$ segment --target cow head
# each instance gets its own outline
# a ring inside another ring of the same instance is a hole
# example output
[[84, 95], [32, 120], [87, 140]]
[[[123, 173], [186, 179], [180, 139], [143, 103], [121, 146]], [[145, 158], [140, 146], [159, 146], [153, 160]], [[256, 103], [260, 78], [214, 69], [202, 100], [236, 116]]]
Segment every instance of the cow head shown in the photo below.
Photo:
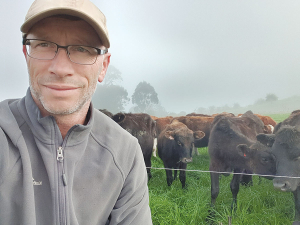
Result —
[[124, 121], [125, 117], [126, 117], [124, 113], [118, 113], [116, 114], [111, 118], [115, 121], [115, 122], [120, 123]]
[[300, 184], [300, 178], [291, 178], [294, 177], [300, 177], [300, 132], [299, 128], [294, 127], [290, 126], [283, 126], [276, 134], [274, 143], [272, 147], [272, 153], [275, 154], [277, 167], [276, 168], [276, 175], [281, 177], [276, 177], [273, 181], [274, 188], [283, 191], [295, 191]]
[[195, 139], [200, 139], [204, 137], [205, 136], [204, 132], [200, 131], [198, 131], [194, 132], [189, 129], [185, 127], [183, 128], [182, 128], [170, 131], [166, 131], [165, 133], [165, 137], [173, 142], [172, 145], [175, 151], [181, 162], [186, 163], [192, 162], [192, 153]]
[[263, 130], [265, 134], [272, 134], [274, 130], [274, 127], [271, 125], [264, 125], [264, 126]]
[[[274, 155], [271, 152], [271, 147], [269, 147], [257, 141], [249, 146], [245, 144], [239, 144], [237, 147], [238, 153], [244, 158], [247, 165], [254, 173], [262, 175], [271, 175], [275, 175], [276, 171], [276, 164]], [[265, 178], [272, 179], [272, 177], [270, 176]]]

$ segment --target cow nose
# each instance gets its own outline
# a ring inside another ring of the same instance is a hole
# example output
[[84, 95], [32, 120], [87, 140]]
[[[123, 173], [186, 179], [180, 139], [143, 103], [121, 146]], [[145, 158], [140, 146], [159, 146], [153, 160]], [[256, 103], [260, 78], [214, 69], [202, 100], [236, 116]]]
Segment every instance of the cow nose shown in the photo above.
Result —
[[287, 191], [290, 190], [291, 185], [289, 181], [279, 181], [275, 179], [274, 181], [273, 179], [273, 185], [275, 189], [283, 191]]
[[183, 158], [181, 161], [184, 163], [188, 163], [192, 162], [192, 158]]

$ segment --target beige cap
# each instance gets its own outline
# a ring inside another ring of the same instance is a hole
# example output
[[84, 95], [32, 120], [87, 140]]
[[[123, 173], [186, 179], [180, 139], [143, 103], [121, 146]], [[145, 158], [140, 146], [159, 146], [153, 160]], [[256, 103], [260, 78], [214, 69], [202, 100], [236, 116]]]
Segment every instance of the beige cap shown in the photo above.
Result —
[[98, 34], [103, 44], [106, 48], [110, 47], [108, 32], [106, 25], [106, 19], [104, 15], [93, 3], [88, 0], [35, 0], [29, 9], [26, 16], [23, 25], [21, 26], [21, 30], [25, 35], [29, 31], [32, 26], [40, 20], [50, 16], [62, 14], [67, 15], [75, 16], [80, 18], [84, 20], [92, 26]]

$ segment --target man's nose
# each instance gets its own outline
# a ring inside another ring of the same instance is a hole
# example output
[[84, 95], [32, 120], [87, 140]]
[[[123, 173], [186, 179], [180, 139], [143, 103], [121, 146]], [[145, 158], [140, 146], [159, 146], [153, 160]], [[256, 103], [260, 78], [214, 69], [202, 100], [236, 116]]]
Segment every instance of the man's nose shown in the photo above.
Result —
[[55, 75], [63, 77], [65, 76], [72, 75], [74, 72], [73, 64], [74, 64], [69, 58], [67, 51], [67, 49], [65, 49], [59, 48], [57, 53], [54, 59], [51, 60], [51, 66], [49, 67], [49, 71], [52, 73], [57, 74]]

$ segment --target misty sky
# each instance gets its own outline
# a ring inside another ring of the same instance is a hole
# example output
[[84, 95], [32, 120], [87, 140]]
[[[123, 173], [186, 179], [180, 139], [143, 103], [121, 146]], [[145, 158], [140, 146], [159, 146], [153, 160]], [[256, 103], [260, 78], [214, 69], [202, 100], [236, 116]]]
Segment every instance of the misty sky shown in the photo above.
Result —
[[[190, 112], [199, 107], [220, 106], [228, 104], [238, 103], [243, 106], [254, 103], [258, 98], [263, 98], [269, 93], [275, 93], [280, 99], [295, 95], [300, 95], [300, 18], [300, 1], [252, 0], [189, 0], [185, 1], [181, 0], [92, 0], [106, 16], [111, 43], [111, 63], [122, 72], [123, 82], [120, 84], [126, 88], [130, 98], [137, 84], [142, 81], [148, 82], [156, 89], [160, 101], [167, 111], [179, 112], [183, 111]], [[32, 2], [28, 0], [1, 0], [0, 16], [1, 30], [2, 34], [0, 38], [2, 47], [0, 53], [1, 62], [0, 67], [1, 72], [0, 81], [0, 101], [9, 98], [18, 98], [24, 96], [28, 85], [28, 79], [27, 70], [22, 50], [20, 27], [27, 11]]]

